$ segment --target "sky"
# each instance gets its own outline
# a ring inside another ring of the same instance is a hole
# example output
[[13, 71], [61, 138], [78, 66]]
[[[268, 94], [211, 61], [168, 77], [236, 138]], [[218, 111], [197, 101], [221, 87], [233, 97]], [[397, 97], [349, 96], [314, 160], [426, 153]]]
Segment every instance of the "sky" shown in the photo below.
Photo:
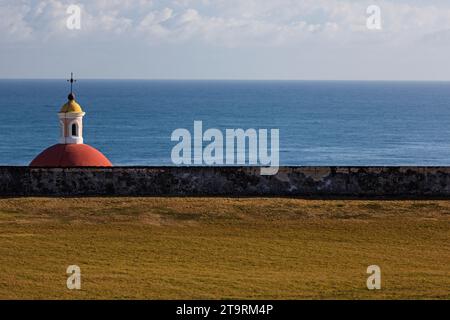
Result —
[[[315, 80], [450, 80], [450, 0], [199, 0], [45, 0], [41, 1], [21, 0], [0, 0], [0, 78], [64, 78], [72, 71], [80, 78], [106, 79], [110, 78], [151, 79], [258, 79]], [[367, 12], [368, 7], [374, 5], [380, 7], [381, 29], [368, 29], [367, 22], [374, 12]], [[67, 28], [67, 22], [73, 12], [66, 12], [70, 4], [80, 7], [80, 29]]]

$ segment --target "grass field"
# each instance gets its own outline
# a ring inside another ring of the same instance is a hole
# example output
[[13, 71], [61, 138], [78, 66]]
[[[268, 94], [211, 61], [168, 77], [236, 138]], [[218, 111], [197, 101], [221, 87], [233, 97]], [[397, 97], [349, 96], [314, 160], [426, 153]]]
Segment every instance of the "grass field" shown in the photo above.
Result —
[[[389, 298], [450, 299], [450, 201], [379, 201], [268, 199], [188, 198], [4, 198], [0, 202], [0, 298], [55, 299], [98, 299], [102, 298], [187, 299], [239, 298], [250, 299], [384, 299]], [[373, 264], [381, 266], [382, 290], [369, 291], [366, 286], [366, 267]], [[81, 267], [82, 290], [68, 290], [66, 286], [66, 267], [74, 264]]]

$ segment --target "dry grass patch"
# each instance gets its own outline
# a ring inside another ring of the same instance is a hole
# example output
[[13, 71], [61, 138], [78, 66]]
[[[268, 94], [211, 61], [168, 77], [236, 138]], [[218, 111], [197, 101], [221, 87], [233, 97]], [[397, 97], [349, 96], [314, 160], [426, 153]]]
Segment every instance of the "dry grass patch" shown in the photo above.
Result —
[[[188, 198], [11, 198], [0, 200], [0, 298], [95, 298], [203, 299], [222, 298], [275, 299], [330, 298], [348, 299], [387, 298], [450, 298], [450, 201], [383, 201], [272, 199]], [[367, 290], [365, 286], [367, 265], [378, 264], [382, 270], [382, 290], [375, 292]], [[71, 291], [66, 288], [66, 267], [72, 264], [80, 265], [82, 272], [82, 291]]]

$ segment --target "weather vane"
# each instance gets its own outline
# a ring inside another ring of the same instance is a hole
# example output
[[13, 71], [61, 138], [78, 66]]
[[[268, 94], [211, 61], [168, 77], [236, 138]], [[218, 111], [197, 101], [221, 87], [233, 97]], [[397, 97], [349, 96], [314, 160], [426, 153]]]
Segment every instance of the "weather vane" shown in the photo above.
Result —
[[70, 92], [72, 95], [73, 91], [73, 83], [77, 81], [78, 80], [73, 79], [73, 72], [71, 72], [71, 77], [68, 81], [67, 79], [67, 82], [70, 82]]

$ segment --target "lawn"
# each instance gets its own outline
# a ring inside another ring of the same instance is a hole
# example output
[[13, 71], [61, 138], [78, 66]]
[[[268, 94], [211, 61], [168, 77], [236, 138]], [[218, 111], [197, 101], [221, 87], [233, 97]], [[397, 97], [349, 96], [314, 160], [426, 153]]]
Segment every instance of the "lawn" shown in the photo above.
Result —
[[[274, 198], [106, 198], [0, 198], [0, 299], [246, 299], [450, 299], [450, 201], [309, 200]], [[371, 291], [366, 288], [366, 270], [369, 265], [380, 265], [382, 289]], [[66, 268], [70, 265], [78, 265], [81, 269], [81, 290], [68, 290]]]

